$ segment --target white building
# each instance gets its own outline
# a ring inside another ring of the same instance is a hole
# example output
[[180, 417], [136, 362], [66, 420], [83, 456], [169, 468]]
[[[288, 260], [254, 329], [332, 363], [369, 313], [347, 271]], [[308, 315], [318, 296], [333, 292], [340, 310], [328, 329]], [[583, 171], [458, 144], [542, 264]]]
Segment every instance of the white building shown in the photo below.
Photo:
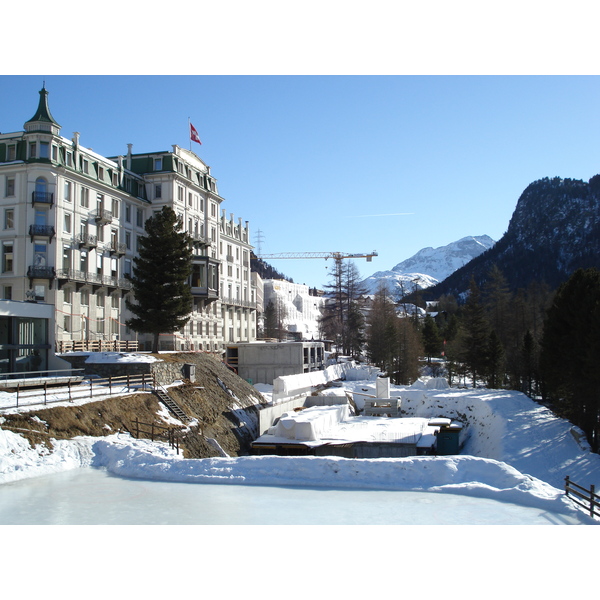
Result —
[[272, 301], [276, 305], [283, 307], [285, 316], [283, 320], [285, 329], [289, 332], [290, 336], [302, 340], [316, 340], [320, 339], [319, 330], [319, 319], [321, 315], [321, 310], [325, 302], [325, 296], [317, 295], [316, 291], [303, 284], [296, 284], [283, 280], [267, 279], [263, 281], [264, 291], [264, 308]]
[[58, 345], [79, 341], [139, 340], [142, 348], [149, 348], [150, 338], [129, 330], [124, 323], [132, 315], [126, 310], [125, 299], [132, 287], [124, 276], [131, 273], [139, 236], [145, 235], [144, 226], [146, 220], [165, 205], [172, 207], [182, 220], [183, 228], [196, 240], [191, 281], [194, 304], [191, 319], [182, 331], [161, 336], [160, 349], [222, 351], [225, 342], [254, 340], [256, 336], [256, 291], [250, 275], [250, 235], [248, 222], [226, 218], [215, 180], [206, 164], [192, 152], [173, 146], [171, 151], [133, 155], [131, 143], [125, 156], [104, 157], [81, 145], [79, 132], [70, 139], [60, 136], [60, 127], [49, 111], [47, 90], [41, 89], [37, 112], [24, 126], [24, 131], [0, 134], [0, 242], [1, 246], [0, 293], [2, 298], [43, 302], [55, 305], [55, 336]]

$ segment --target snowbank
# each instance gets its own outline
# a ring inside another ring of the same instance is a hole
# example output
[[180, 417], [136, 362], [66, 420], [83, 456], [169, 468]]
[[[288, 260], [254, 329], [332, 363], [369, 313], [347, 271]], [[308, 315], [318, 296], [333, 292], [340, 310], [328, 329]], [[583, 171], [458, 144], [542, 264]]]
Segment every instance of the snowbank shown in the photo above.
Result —
[[51, 453], [45, 446], [30, 447], [29, 442], [21, 436], [11, 431], [0, 429], [0, 484], [25, 478], [51, 474], [77, 468], [90, 466], [93, 458], [92, 446], [96, 439], [83, 437], [72, 440], [53, 440], [54, 449]]
[[370, 367], [358, 367], [352, 362], [345, 362], [328, 366], [326, 369], [307, 373], [277, 377], [273, 382], [272, 399], [274, 403], [282, 400], [311, 392], [316, 387], [334, 381], [342, 379], [353, 380], [359, 380], [370, 379], [376, 376], [377, 371]]
[[150, 354], [110, 352], [91, 352], [85, 362], [89, 364], [104, 363], [142, 363], [163, 362]]

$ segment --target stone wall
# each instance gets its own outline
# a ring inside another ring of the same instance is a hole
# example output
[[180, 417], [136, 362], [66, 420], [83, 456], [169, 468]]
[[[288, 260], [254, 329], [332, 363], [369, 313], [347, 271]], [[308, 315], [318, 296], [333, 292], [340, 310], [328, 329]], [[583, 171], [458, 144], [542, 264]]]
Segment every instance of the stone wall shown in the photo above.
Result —
[[103, 378], [147, 374], [153, 375], [158, 383], [162, 385], [169, 385], [178, 380], [187, 379], [195, 380], [193, 365], [191, 371], [187, 363], [168, 362], [142, 362], [138, 363], [132, 362], [117, 362], [113, 363], [109, 362], [87, 363], [88, 355], [63, 355], [62, 358], [70, 363], [74, 369], [83, 369], [84, 378], [94, 375]]

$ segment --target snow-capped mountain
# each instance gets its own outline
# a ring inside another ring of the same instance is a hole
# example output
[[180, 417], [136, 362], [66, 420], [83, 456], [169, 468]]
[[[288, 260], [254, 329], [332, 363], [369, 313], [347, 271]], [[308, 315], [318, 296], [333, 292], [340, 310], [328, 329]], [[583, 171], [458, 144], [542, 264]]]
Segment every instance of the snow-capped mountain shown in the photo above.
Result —
[[468, 289], [471, 278], [482, 288], [493, 265], [500, 270], [511, 290], [525, 289], [533, 283], [544, 284], [554, 289], [564, 282], [579, 268], [600, 268], [600, 175], [595, 175], [587, 183], [582, 180], [555, 178], [544, 178], [531, 183], [520, 196], [506, 232], [490, 251], [477, 257], [469, 264], [453, 273], [442, 282], [426, 291], [433, 300], [447, 293], [458, 297]]
[[393, 293], [397, 291], [406, 293], [413, 292], [415, 288], [422, 289], [435, 285], [495, 244], [494, 240], [487, 235], [466, 237], [442, 247], [434, 248], [428, 247], [421, 250], [411, 257], [399, 263], [389, 271], [380, 271], [363, 280], [362, 284], [369, 294], [374, 294], [382, 283], [386, 284], [389, 290]]

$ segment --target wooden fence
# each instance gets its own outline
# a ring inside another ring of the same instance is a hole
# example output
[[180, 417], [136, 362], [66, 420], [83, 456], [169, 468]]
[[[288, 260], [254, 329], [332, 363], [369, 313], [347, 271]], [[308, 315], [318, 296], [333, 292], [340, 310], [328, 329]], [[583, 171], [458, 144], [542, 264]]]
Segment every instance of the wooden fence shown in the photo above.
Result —
[[69, 340], [67, 341], [56, 341], [56, 353], [59, 354], [69, 352], [108, 352], [112, 351], [117, 352], [133, 352], [138, 351], [138, 340], [85, 340], [75, 341]]
[[141, 437], [149, 437], [152, 442], [156, 440], [166, 440], [172, 448], [176, 449], [178, 455], [182, 438], [182, 433], [183, 429], [179, 428], [162, 426], [152, 423], [143, 423], [136, 417], [135, 421], [131, 423], [131, 427], [125, 426], [131, 435], [137, 439]]
[[592, 483], [589, 490], [571, 481], [568, 475], [565, 479], [565, 493], [572, 501], [588, 511], [591, 517], [597, 516], [600, 517], [600, 513], [595, 509], [600, 507], [600, 496], [595, 493], [595, 487]]
[[137, 391], [153, 390], [156, 384], [155, 379], [152, 374], [140, 374], [115, 377], [97, 378], [81, 381], [76, 379], [58, 387], [45, 380], [37, 389], [33, 389], [28, 385], [17, 383], [13, 389], [15, 402], [11, 404], [2, 404], [0, 410], [26, 406], [45, 405], [61, 402], [105, 396], [120, 395]]

